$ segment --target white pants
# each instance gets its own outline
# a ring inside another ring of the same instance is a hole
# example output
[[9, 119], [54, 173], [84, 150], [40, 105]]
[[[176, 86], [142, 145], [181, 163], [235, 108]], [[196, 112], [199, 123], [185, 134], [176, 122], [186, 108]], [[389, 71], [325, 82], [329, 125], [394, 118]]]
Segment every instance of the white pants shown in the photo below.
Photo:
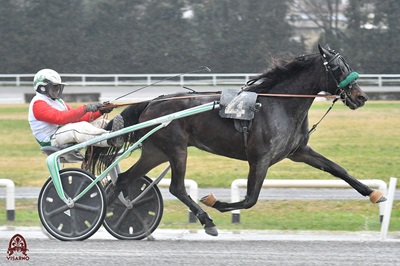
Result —
[[[62, 145], [81, 143], [110, 132], [102, 128], [107, 125], [108, 121], [101, 119], [97, 119], [91, 123], [87, 122], [80, 122], [67, 124], [59, 128], [53, 136], [52, 135], [51, 144], [53, 146], [64, 146]], [[93, 146], [106, 147], [111, 146], [107, 144], [107, 140], [106, 140], [93, 144]]]

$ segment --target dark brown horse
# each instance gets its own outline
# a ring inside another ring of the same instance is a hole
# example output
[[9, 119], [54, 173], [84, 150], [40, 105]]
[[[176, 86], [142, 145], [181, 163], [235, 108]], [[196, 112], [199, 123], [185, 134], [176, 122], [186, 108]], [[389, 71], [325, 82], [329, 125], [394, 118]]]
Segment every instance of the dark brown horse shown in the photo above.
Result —
[[[222, 118], [217, 110], [209, 111], [173, 121], [166, 127], [152, 135], [143, 142], [141, 158], [129, 169], [120, 174], [116, 185], [108, 191], [108, 200], [113, 201], [120, 191], [124, 190], [133, 179], [146, 175], [153, 168], [165, 162], [169, 162], [173, 173], [169, 191], [190, 208], [204, 226], [206, 233], [213, 235], [219, 234], [210, 216], [187, 194], [184, 184], [187, 159], [187, 147], [192, 146], [219, 155], [241, 160], [248, 161], [249, 167], [246, 198], [240, 202], [226, 203], [206, 197], [202, 201], [222, 212], [250, 208], [256, 204], [269, 167], [286, 158], [298, 162], [302, 162], [342, 179], [364, 196], [369, 196], [373, 203], [386, 201], [381, 192], [371, 189], [347, 173], [345, 169], [316, 152], [308, 144], [309, 136], [308, 113], [315, 97], [299, 97], [299, 95], [314, 96], [323, 91], [331, 95], [337, 95], [347, 107], [353, 110], [363, 106], [368, 98], [356, 83], [357, 73], [353, 72], [342, 56], [330, 49], [319, 47], [319, 53], [300, 56], [289, 62], [282, 61], [276, 62], [274, 67], [250, 82], [243, 90], [258, 93], [257, 101], [261, 107], [254, 115], [250, 130], [246, 136], [235, 128], [233, 119]], [[125, 127], [206, 103], [219, 102], [220, 96], [213, 94], [188, 93], [163, 96], [151, 101], [130, 106], [121, 113], [125, 120]], [[129, 136], [129, 141], [138, 139], [151, 129], [142, 129]], [[261, 94], [284, 94], [292, 97], [266, 97]], [[94, 159], [103, 150], [96, 149]]]

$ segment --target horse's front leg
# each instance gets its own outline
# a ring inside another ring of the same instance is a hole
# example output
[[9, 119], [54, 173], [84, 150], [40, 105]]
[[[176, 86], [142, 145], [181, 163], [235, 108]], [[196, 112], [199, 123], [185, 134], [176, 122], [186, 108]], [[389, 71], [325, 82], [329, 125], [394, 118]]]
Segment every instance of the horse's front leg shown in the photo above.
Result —
[[206, 205], [214, 208], [222, 212], [230, 211], [240, 209], [248, 209], [254, 206], [257, 202], [262, 186], [264, 180], [266, 175], [269, 164], [265, 163], [265, 161], [260, 161], [257, 163], [250, 163], [250, 168], [247, 181], [247, 190], [246, 195], [244, 200], [237, 202], [229, 203], [216, 200], [213, 194], [203, 197], [200, 201]]
[[206, 212], [188, 195], [185, 187], [184, 180], [186, 169], [186, 155], [180, 154], [179, 158], [170, 160], [171, 170], [172, 172], [171, 177], [170, 192], [189, 208], [199, 220], [204, 227], [206, 233], [213, 236], [218, 236], [218, 231], [210, 216]]
[[311, 166], [329, 173], [344, 180], [346, 182], [363, 196], [369, 196], [372, 203], [379, 203], [387, 200], [383, 195], [383, 193], [377, 190], [373, 190], [350, 175], [349, 175], [345, 169], [316, 152], [309, 146], [302, 146], [292, 155], [288, 157], [290, 159], [296, 162], [303, 162]]

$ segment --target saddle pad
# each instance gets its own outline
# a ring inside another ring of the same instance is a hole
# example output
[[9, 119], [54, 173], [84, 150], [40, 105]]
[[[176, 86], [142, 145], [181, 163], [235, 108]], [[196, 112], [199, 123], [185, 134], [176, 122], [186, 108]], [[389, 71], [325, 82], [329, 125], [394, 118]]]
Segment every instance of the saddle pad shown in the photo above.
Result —
[[219, 113], [222, 118], [227, 118], [243, 120], [252, 120], [254, 117], [254, 112], [256, 108], [257, 93], [253, 92], [249, 92], [235, 89], [228, 89], [222, 91], [220, 101], [220, 105], [221, 109], [220, 109]]

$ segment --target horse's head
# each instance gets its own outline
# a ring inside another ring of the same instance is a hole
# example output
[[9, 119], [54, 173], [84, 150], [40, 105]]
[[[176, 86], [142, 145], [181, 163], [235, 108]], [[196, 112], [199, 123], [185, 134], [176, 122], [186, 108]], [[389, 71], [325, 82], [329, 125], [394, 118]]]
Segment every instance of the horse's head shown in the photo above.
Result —
[[332, 91], [327, 91], [332, 94], [339, 95], [344, 104], [353, 110], [363, 106], [368, 99], [368, 97], [364, 91], [360, 88], [356, 81], [358, 77], [358, 73], [353, 71], [346, 61], [340, 54], [329, 48], [322, 48], [319, 44], [318, 46], [319, 50], [323, 58], [324, 64], [327, 70], [333, 78], [333, 83], [337, 86], [329, 86], [329, 88], [333, 87]]

